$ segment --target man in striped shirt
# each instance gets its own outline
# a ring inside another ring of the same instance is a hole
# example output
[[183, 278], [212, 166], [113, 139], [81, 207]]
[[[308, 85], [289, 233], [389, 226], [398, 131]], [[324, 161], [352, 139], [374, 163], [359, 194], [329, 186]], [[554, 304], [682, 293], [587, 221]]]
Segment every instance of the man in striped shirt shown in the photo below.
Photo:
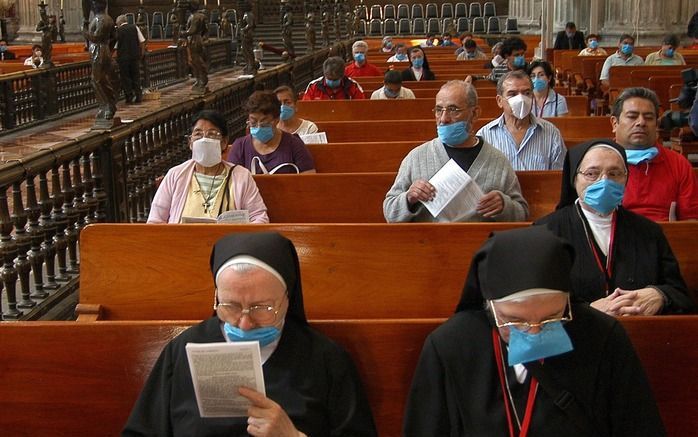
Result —
[[498, 149], [507, 157], [516, 171], [533, 170], [561, 170], [566, 150], [560, 131], [552, 123], [537, 117], [531, 113], [533, 99], [532, 92], [532, 83], [530, 77], [522, 70], [510, 71], [500, 78], [497, 84], [497, 104], [503, 111], [502, 115], [481, 128], [476, 135], [481, 137]]

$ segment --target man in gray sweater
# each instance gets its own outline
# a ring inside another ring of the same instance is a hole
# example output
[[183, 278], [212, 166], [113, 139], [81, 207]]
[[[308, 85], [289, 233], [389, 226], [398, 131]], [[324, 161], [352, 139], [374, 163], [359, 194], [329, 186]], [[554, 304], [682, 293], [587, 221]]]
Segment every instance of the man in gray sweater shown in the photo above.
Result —
[[[388, 192], [383, 204], [384, 216], [388, 222], [425, 222], [450, 221], [440, 214], [434, 218], [422, 202], [433, 200], [437, 189], [427, 181], [452, 159], [472, 178], [484, 194], [479, 200], [474, 211], [457, 214], [457, 221], [525, 221], [528, 215], [528, 204], [522, 196], [520, 186], [516, 174], [508, 160], [502, 153], [479, 137], [472, 135], [472, 127], [480, 111], [476, 90], [472, 85], [461, 81], [448, 81], [437, 93], [434, 111], [438, 136], [412, 150], [402, 162], [394, 184]], [[454, 205], [448, 205], [451, 210]]]

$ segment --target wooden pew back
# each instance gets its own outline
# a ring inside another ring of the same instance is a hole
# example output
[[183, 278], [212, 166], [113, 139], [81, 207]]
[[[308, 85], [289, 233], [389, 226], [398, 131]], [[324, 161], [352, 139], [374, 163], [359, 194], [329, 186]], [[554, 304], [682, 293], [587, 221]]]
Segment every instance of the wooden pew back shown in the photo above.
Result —
[[[81, 287], [78, 311], [81, 321], [100, 314], [102, 320], [186, 320], [207, 318], [212, 312], [214, 286], [208, 264], [211, 247], [219, 237], [236, 232], [278, 231], [293, 241], [298, 251], [301, 267], [306, 311], [310, 319], [447, 317], [453, 310], [462, 289], [472, 256], [491, 232], [524, 226], [528, 223], [470, 223], [465, 224], [356, 224], [292, 225], [130, 225], [108, 224], [87, 226], [81, 235]], [[674, 251], [690, 289], [695, 290], [698, 285], [698, 261], [693, 254], [698, 240], [698, 224], [689, 222], [662, 223], [662, 227]]]
[[[0, 369], [3, 375], [3, 390], [0, 399], [0, 427], [6, 435], [61, 435], [110, 436], [119, 434], [143, 385], [163, 347], [193, 322], [109, 322], [87, 323], [57, 322], [17, 322], [0, 324]], [[351, 355], [358, 369], [381, 436], [400, 436], [405, 402], [422, 345], [427, 335], [441, 323], [440, 319], [423, 320], [353, 320], [312, 322], [312, 326], [341, 344]], [[676, 334], [695, 332], [698, 327], [698, 316], [668, 317], [622, 318], [621, 322], [627, 331], [647, 374], [669, 435], [692, 435], [698, 415], [698, 399], [695, 395], [698, 372], [698, 349], [693, 347], [692, 336]]]

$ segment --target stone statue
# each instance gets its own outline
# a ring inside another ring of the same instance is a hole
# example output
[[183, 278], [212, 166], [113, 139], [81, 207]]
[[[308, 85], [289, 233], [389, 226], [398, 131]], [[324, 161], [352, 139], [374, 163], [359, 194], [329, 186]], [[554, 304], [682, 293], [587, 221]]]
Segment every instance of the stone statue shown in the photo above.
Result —
[[284, 49], [290, 57], [295, 57], [295, 51], [292, 38], [293, 19], [293, 15], [289, 8], [284, 15], [283, 19], [282, 34], [282, 38]]
[[148, 27], [147, 14], [142, 4], [137, 11], [136, 20], [136, 26], [140, 29], [141, 33], [146, 40], [146, 42], [149, 38], [148, 31]]
[[191, 0], [189, 3], [191, 14], [187, 24], [187, 29], [179, 35], [183, 38], [187, 38], [187, 47], [189, 58], [189, 62], [195, 81], [192, 87], [192, 94], [202, 95], [209, 91], [207, 87], [208, 79], [208, 63], [204, 43], [204, 38], [207, 34], [206, 17], [199, 9], [199, 4], [198, 0]]
[[309, 51], [312, 52], [315, 50], [316, 37], [315, 26], [315, 14], [311, 12], [306, 15], [305, 35], [308, 46]]
[[329, 28], [330, 26], [330, 17], [328, 12], [324, 11], [322, 14], [321, 27], [321, 36], [323, 47], [328, 47], [330, 44]]
[[36, 27], [36, 31], [43, 33], [41, 39], [43, 63], [42, 68], [48, 68], [53, 66], [52, 59], [52, 46], [54, 39], [54, 35], [49, 16], [48, 17], [46, 9], [48, 5], [42, 1], [39, 5], [40, 20]]
[[108, 129], [115, 125], [114, 118], [118, 96], [118, 81], [115, 76], [115, 66], [110, 53], [116, 38], [116, 30], [114, 21], [106, 12], [106, 0], [93, 0], [93, 17], [84, 36], [89, 42], [89, 49], [92, 67], [92, 80], [99, 107], [93, 129]]
[[179, 26], [178, 15], [175, 7], [169, 13], [169, 19], [168, 23], [170, 24], [172, 31], [172, 37], [174, 45], [177, 45], [179, 41], [180, 28]]
[[66, 22], [64, 18], [64, 13], [62, 8], [61, 11], [58, 21], [58, 32], [59, 38], [61, 43], [65, 43], [65, 26]]
[[245, 63], [244, 74], [255, 74], [259, 66], [254, 56], [253, 48], [255, 24], [253, 12], [246, 12], [243, 16], [241, 23], [241, 30], [242, 34], [241, 41], [241, 49]]

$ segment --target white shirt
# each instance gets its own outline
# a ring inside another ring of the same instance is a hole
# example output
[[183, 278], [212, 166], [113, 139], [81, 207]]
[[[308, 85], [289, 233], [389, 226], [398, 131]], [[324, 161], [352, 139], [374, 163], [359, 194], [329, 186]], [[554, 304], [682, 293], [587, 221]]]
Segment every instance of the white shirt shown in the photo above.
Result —
[[[610, 214], [607, 216], [600, 216], [582, 207], [581, 209], [586, 218], [590, 228], [591, 228], [593, 236], [597, 244], [605, 256], [608, 256], [612, 226], [612, 219], [614, 215]], [[581, 200], [577, 199], [577, 203]]]
[[43, 64], [43, 57], [39, 57], [39, 61], [40, 61], [39, 65], [34, 64], [33, 59], [32, 57], [27, 57], [29, 58], [25, 59], [24, 64], [26, 66], [32, 66], [33, 68], [37, 68], [42, 66]]
[[[415, 99], [414, 93], [409, 89], [403, 86], [400, 91], [396, 99]], [[384, 88], [385, 87], [381, 87], [373, 92], [370, 98], [371, 100], [378, 99], [392, 99], [385, 95]]]
[[293, 134], [300, 135], [305, 135], [314, 133], [318, 132], [318, 128], [316, 124], [314, 122], [304, 119], [303, 119], [300, 125], [297, 130], [293, 132]]
[[409, 62], [409, 59], [406, 55], [404, 59], [399, 59], [398, 60], [397, 55], [394, 55], [389, 58], [388, 58], [386, 62]]

